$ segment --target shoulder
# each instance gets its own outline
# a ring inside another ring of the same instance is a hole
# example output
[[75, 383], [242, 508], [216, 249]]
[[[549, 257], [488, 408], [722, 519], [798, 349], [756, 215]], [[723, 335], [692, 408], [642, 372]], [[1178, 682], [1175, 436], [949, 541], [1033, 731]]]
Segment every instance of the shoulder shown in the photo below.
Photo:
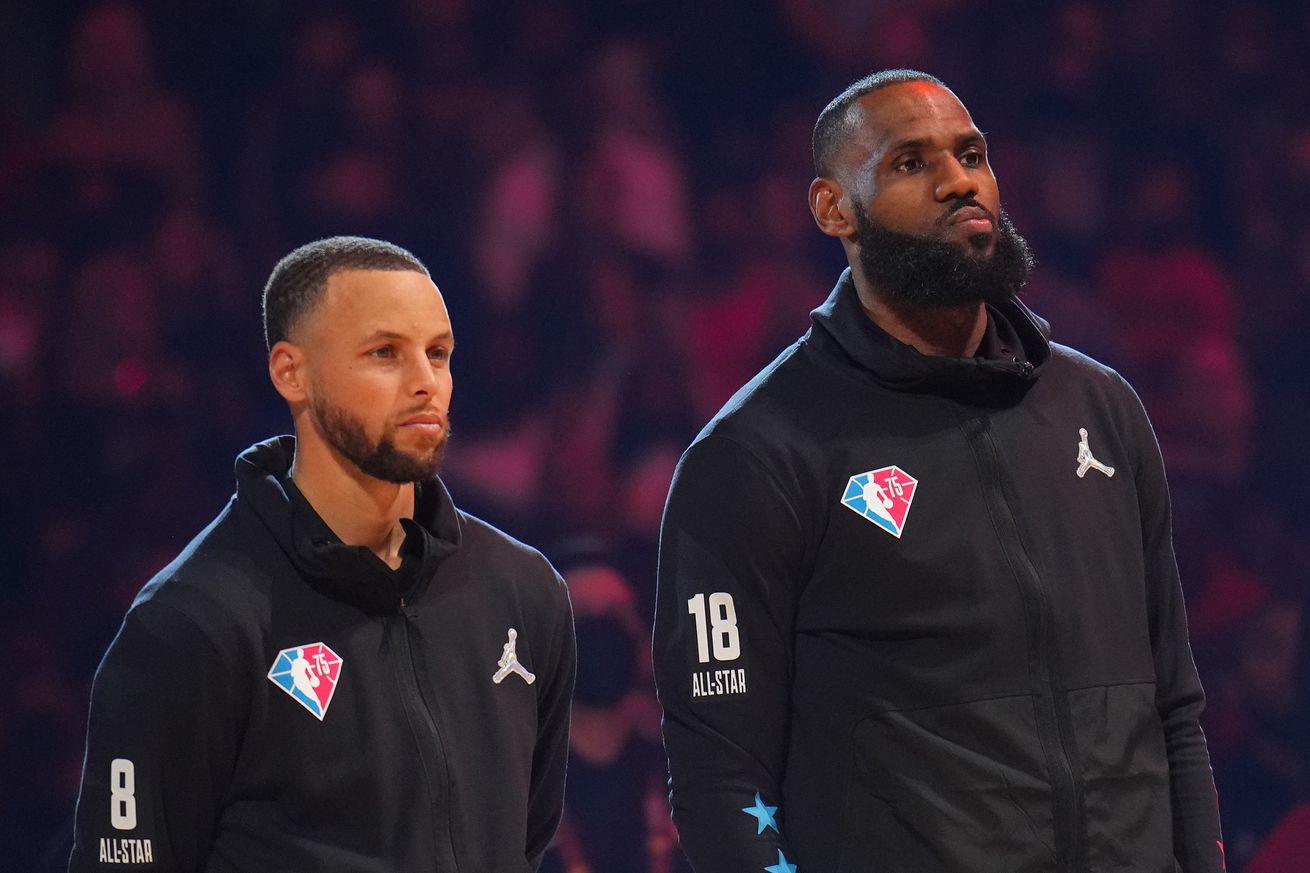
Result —
[[459, 514], [461, 543], [457, 555], [471, 567], [479, 579], [552, 596], [565, 597], [562, 578], [544, 555], [537, 549], [521, 541], [495, 526], [462, 510], [457, 510]]
[[1046, 386], [1045, 397], [1073, 397], [1082, 409], [1092, 410], [1112, 428], [1117, 437], [1121, 452], [1132, 461], [1134, 469], [1142, 469], [1144, 464], [1159, 466], [1159, 447], [1149, 416], [1137, 392], [1124, 376], [1115, 369], [1070, 347], [1052, 343], [1052, 359], [1050, 363], [1051, 384]]
[[736, 442], [749, 449], [758, 452], [768, 445], [787, 442], [789, 438], [801, 438], [796, 424], [806, 419], [804, 411], [816, 401], [816, 392], [823, 390], [826, 380], [816, 373], [808, 351], [806, 338], [802, 338], [791, 345], [736, 392], [702, 429], [695, 442], [714, 436]]
[[1076, 383], [1093, 390], [1098, 390], [1119, 403], [1134, 407], [1141, 407], [1135, 391], [1126, 379], [1114, 368], [1076, 349], [1056, 342], [1051, 342], [1051, 359], [1048, 366], [1051, 375], [1058, 381]]
[[1113, 368], [1090, 356], [1072, 347], [1056, 342], [1050, 342], [1051, 353], [1050, 368], [1057, 371], [1062, 371], [1084, 378], [1095, 378], [1122, 381], [1122, 377]]
[[[274, 572], [269, 551], [242, 517], [242, 511], [233, 501], [167, 565], [159, 571], [137, 592], [126, 619], [148, 624], [169, 638], [180, 635], [198, 634], [220, 650], [227, 650], [266, 621], [272, 596]], [[170, 633], [169, 628], [184, 628]]]

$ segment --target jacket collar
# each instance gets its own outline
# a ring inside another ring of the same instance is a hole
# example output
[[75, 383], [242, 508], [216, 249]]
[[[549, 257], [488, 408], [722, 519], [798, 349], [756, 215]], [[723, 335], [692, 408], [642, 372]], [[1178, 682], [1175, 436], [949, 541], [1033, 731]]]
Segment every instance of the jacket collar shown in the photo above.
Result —
[[295, 437], [282, 435], [254, 445], [239, 455], [236, 464], [237, 500], [253, 509], [309, 584], [328, 595], [375, 613], [396, 611], [403, 599], [409, 602], [423, 593], [438, 565], [458, 549], [462, 538], [459, 513], [439, 478], [417, 484], [414, 518], [400, 520], [407, 536], [402, 549], [405, 560], [400, 570], [392, 570], [366, 547], [345, 545], [330, 529], [291, 480], [289, 475], [295, 449]]
[[888, 334], [868, 317], [859, 301], [850, 269], [845, 269], [827, 300], [811, 313], [810, 341], [845, 358], [885, 387], [908, 392], [943, 394], [977, 402], [1020, 396], [1037, 379], [1050, 356], [1049, 325], [1013, 297], [998, 306], [987, 305], [989, 327], [978, 358], [957, 358], [924, 355]]

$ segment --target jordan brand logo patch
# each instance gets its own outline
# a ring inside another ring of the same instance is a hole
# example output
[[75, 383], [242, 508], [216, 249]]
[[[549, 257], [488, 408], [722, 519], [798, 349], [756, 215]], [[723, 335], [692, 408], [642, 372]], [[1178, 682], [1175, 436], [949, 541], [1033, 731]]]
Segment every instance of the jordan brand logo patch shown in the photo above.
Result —
[[498, 669], [492, 676], [492, 680], [495, 684], [499, 684], [512, 673], [516, 673], [529, 685], [535, 682], [536, 676], [524, 668], [517, 658], [516, 651], [517, 630], [511, 627], [508, 631], [508, 642], [503, 646], [501, 658], [497, 661]]
[[918, 480], [895, 465], [854, 475], [848, 481], [841, 503], [852, 511], [898, 538], [902, 536], [910, 508], [917, 489]]
[[343, 661], [332, 649], [321, 642], [287, 648], [279, 652], [268, 674], [268, 679], [290, 696], [322, 722], [336, 690]]
[[1078, 446], [1076, 475], [1080, 478], [1084, 478], [1089, 469], [1094, 469], [1109, 477], [1114, 477], [1115, 468], [1101, 463], [1093, 455], [1089, 447], [1088, 432], [1084, 427], [1079, 429], [1080, 439]]

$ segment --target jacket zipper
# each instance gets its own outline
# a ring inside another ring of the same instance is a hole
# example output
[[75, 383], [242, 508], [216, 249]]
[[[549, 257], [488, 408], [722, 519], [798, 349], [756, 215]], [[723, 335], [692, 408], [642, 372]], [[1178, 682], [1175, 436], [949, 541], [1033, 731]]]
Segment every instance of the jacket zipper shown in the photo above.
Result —
[[416, 660], [413, 624], [417, 617], [415, 610], [401, 597], [398, 616], [403, 631], [399, 636], [403, 655], [397, 664], [397, 671], [416, 744], [420, 764], [427, 779], [434, 829], [435, 846], [438, 862], [436, 870], [458, 871], [458, 864], [454, 853], [450, 801], [449, 767], [444, 744], [439, 727], [423, 694], [419, 668]]
[[1072, 764], [1073, 752], [1072, 720], [1064, 692], [1049, 597], [1020, 535], [1017, 519], [1002, 476], [998, 452], [986, 417], [970, 420], [967, 430], [971, 442], [978, 440], [987, 489], [993, 491], [987, 496], [1003, 548], [1023, 598], [1030, 667], [1039, 684], [1036, 711], [1039, 733], [1052, 782], [1054, 827], [1058, 869], [1074, 873], [1087, 869], [1086, 849], [1083, 837], [1081, 786]]

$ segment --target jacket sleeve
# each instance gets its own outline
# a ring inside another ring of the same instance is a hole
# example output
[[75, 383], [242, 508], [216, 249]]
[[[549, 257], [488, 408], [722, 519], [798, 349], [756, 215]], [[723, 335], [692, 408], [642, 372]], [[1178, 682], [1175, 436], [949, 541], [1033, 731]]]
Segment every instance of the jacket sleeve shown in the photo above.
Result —
[[77, 809], [69, 871], [140, 869], [168, 873], [203, 869], [237, 752], [236, 706], [229, 666], [197, 626], [180, 613], [147, 600], [130, 610], [98, 669], [93, 682], [85, 760]]
[[558, 593], [553, 602], [555, 607], [550, 676], [542, 689], [538, 707], [538, 734], [534, 751], [529, 798], [525, 853], [530, 869], [536, 869], [554, 836], [562, 815], [569, 740], [570, 708], [576, 670], [576, 651], [572, 614], [564, 581], [555, 575]]
[[683, 458], [674, 477], [662, 527], [653, 656], [659, 696], [664, 710], [663, 731], [669, 760], [672, 811], [683, 849], [698, 873], [752, 871], [796, 861], [786, 842], [786, 812], [779, 798], [787, 750], [796, 592], [804, 548], [802, 526], [778, 479], [754, 455], [730, 439], [711, 435], [694, 444]]
[[1204, 694], [1190, 648], [1182, 590], [1172, 542], [1169, 494], [1159, 447], [1141, 402], [1131, 393], [1132, 435], [1137, 489], [1141, 514], [1150, 628], [1156, 676], [1156, 704], [1164, 731], [1169, 769], [1175, 859], [1184, 873], [1217, 873], [1225, 868], [1216, 792], [1206, 742], [1198, 719], [1204, 706]]

